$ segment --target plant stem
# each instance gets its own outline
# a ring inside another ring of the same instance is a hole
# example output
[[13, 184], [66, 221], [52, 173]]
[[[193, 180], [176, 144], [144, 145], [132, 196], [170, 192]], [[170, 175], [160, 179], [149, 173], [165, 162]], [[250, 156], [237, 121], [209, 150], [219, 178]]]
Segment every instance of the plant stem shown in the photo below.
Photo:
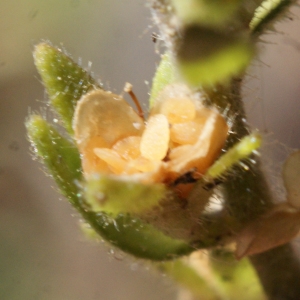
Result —
[[[247, 169], [243, 166], [238, 166], [234, 177], [230, 180], [224, 183], [224, 195], [227, 208], [232, 217], [239, 222], [242, 226], [257, 218], [272, 206], [272, 196], [264, 176], [260, 169], [259, 160], [254, 166], [252, 163], [245, 165]], [[300, 261], [291, 243], [290, 243], [259, 254], [253, 255], [250, 260], [255, 269], [267, 295], [270, 300], [278, 300], [282, 299], [295, 300], [300, 299], [300, 290], [299, 286], [300, 278]], [[218, 89], [218, 93], [210, 93], [211, 99], [215, 103], [222, 109], [229, 107], [229, 119], [235, 116], [232, 131], [235, 133], [230, 135], [227, 146], [229, 148], [241, 138], [248, 133], [248, 128], [245, 121], [245, 116], [241, 93], [241, 80], [232, 82], [230, 88], [222, 88]]]
[[[223, 189], [226, 205], [229, 212], [242, 226], [257, 218], [272, 206], [272, 198], [266, 181], [260, 169], [260, 164], [257, 158], [242, 164], [235, 167], [235, 173], [233, 177], [226, 181], [223, 185]], [[220, 86], [210, 90], [206, 91], [208, 96], [208, 101], [212, 104], [217, 105], [221, 111], [227, 111], [228, 122], [232, 123], [231, 133], [228, 138], [226, 148], [229, 149], [250, 132], [247, 123], [241, 93], [241, 79], [234, 79], [229, 86]]]
[[263, 286], [270, 300], [295, 300], [300, 299], [300, 266], [299, 257], [292, 243], [287, 244], [253, 256], [250, 259], [257, 272]]

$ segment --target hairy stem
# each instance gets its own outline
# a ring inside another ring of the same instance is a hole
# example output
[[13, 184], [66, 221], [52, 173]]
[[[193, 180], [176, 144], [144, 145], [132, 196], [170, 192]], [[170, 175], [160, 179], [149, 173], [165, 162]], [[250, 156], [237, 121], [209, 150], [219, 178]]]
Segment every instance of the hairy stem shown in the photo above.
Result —
[[[290, 243], [259, 254], [253, 255], [250, 259], [270, 300], [277, 300], [284, 299], [293, 300], [300, 299], [300, 291], [299, 287], [300, 277], [300, 262], [292, 243]], [[255, 165], [250, 163], [244, 166], [239, 166], [236, 170], [239, 174], [224, 184], [224, 192], [226, 199], [227, 208], [232, 216], [242, 225], [258, 217], [272, 206], [272, 198], [271, 193], [263, 174], [260, 169], [258, 160]], [[232, 82], [230, 89], [225, 89], [220, 93], [213, 93], [211, 95], [222, 109], [226, 109], [230, 104], [229, 118], [234, 118], [234, 124], [232, 128], [233, 133], [228, 140], [228, 147], [248, 133], [242, 99], [240, 92], [241, 84], [241, 80]]]
[[[255, 160], [246, 162], [240, 165], [235, 168], [235, 175], [224, 183], [224, 194], [226, 201], [227, 208], [232, 216], [243, 225], [258, 217], [272, 206], [272, 198], [264, 176], [260, 170], [259, 161], [257, 158]], [[213, 104], [218, 106], [221, 111], [227, 111], [228, 120], [232, 123], [231, 133], [228, 138], [227, 143], [227, 148], [230, 148], [250, 132], [247, 123], [241, 93], [241, 79], [234, 79], [229, 86], [221, 86], [207, 91], [209, 101]]]
[[267, 294], [271, 300], [295, 300], [300, 299], [300, 290], [299, 286], [300, 278], [300, 265], [299, 258], [292, 243], [287, 244], [253, 256], [250, 258], [252, 263], [255, 268]]

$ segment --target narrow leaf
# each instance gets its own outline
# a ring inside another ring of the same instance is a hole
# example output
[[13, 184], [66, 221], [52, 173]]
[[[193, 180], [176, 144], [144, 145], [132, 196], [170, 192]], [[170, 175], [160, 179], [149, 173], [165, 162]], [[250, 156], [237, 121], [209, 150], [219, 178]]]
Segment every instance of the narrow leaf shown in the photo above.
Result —
[[186, 255], [195, 250], [185, 242], [181, 240], [171, 238], [165, 235], [151, 225], [143, 222], [137, 218], [133, 218], [126, 214], [121, 214], [114, 218], [110, 218], [107, 214], [103, 213], [85, 212], [85, 218], [99, 234], [113, 245], [128, 253], [140, 258], [142, 258], [159, 261], [174, 259], [181, 256]]
[[35, 47], [34, 56], [35, 63], [49, 96], [51, 105], [61, 118], [65, 127], [69, 133], [73, 134], [72, 125], [72, 119], [77, 101], [86, 93], [97, 85], [90, 75], [78, 65], [60, 49], [51, 46], [45, 43], [41, 43]]
[[79, 153], [77, 147], [71, 142], [58, 133], [56, 129], [45, 121], [40, 115], [31, 115], [26, 124], [29, 139], [34, 149], [34, 153], [40, 158], [47, 168], [49, 172], [53, 177], [64, 196], [66, 196], [75, 207], [78, 207], [77, 195], [79, 191], [78, 184], [82, 177], [81, 164]]

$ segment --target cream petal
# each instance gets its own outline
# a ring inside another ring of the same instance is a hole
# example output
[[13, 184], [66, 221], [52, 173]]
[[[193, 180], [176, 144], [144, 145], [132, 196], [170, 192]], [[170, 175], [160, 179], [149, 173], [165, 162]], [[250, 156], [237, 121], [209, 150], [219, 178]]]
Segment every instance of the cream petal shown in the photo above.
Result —
[[298, 209], [300, 209], [300, 151], [299, 151], [292, 153], [287, 159], [284, 164], [282, 174], [285, 187], [287, 191], [287, 202], [294, 207]]
[[183, 154], [172, 160], [168, 164], [168, 170], [172, 175], [173, 177], [177, 177], [195, 168], [197, 169], [196, 172], [203, 175], [207, 169], [214, 161], [218, 156], [226, 140], [228, 132], [228, 127], [223, 117], [216, 112], [212, 110], [210, 114], [196, 143], [190, 147], [186, 149], [187, 151]]
[[160, 111], [161, 113], [162, 114], [166, 116], [170, 124], [174, 124], [187, 122], [191, 121], [195, 118], [196, 114], [196, 110], [194, 102], [192, 99], [185, 97], [179, 98], [181, 97], [177, 97], [175, 98], [168, 98], [162, 103]]
[[154, 106], [151, 110], [151, 114], [158, 114], [162, 113], [164, 103], [169, 99], [172, 98], [177, 98], [175, 99], [182, 98], [189, 98], [193, 101], [196, 102], [192, 97], [193, 95], [190, 89], [187, 85], [179, 83], [176, 83], [168, 85], [158, 94], [158, 96], [155, 100]]
[[150, 160], [157, 161], [161, 161], [167, 155], [170, 137], [170, 133], [168, 121], [164, 115], [160, 114], [156, 114], [151, 116], [148, 121], [146, 128], [142, 136], [140, 146], [141, 155]]
[[196, 143], [205, 123], [206, 120], [197, 120], [199, 119], [184, 123], [172, 124], [172, 125], [170, 129], [170, 137], [171, 141], [175, 143], [184, 145], [187, 144], [194, 144]]
[[102, 160], [107, 163], [110, 168], [112, 169], [115, 174], [119, 174], [123, 173], [123, 172], [126, 167], [126, 161], [115, 151], [111, 149], [105, 148], [94, 148], [94, 153]]
[[[149, 172], [143, 172], [133, 173], [129, 175], [125, 174], [118, 175], [118, 178], [120, 178], [120, 180], [127, 180], [134, 181], [146, 184], [161, 183], [163, 183], [165, 179], [165, 163], [163, 162], [154, 162], [153, 170]], [[133, 165], [129, 164], [128, 168], [135, 168], [134, 163], [133, 161]], [[141, 169], [142, 168], [144, 166], [140, 165]]]
[[116, 141], [129, 136], [140, 136], [144, 129], [144, 122], [127, 102], [120, 96], [101, 90], [94, 90], [81, 98], [76, 107], [73, 122], [73, 126], [76, 141], [80, 150], [84, 149], [88, 142], [95, 137], [101, 137], [102, 143], [97, 147], [111, 147]]
[[140, 155], [140, 147], [141, 137], [139, 136], [131, 136], [124, 139], [120, 140], [116, 143], [113, 145], [112, 149], [116, 151], [121, 157], [128, 161], [138, 158]]

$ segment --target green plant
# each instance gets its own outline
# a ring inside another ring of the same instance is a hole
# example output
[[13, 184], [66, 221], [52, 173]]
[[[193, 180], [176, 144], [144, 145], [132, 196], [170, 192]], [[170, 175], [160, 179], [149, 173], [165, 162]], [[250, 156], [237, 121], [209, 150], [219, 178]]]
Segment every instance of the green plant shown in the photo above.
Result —
[[[244, 72], [257, 52], [256, 45], [260, 36], [294, 1], [182, 0], [150, 0], [149, 5], [167, 49], [154, 77], [150, 98], [150, 114], [147, 123], [138, 104], [136, 112], [119, 96], [103, 90], [89, 74], [73, 62], [66, 53], [43, 42], [36, 46], [34, 54], [35, 62], [49, 96], [50, 106], [60, 118], [60, 125], [65, 128], [65, 132], [50, 124], [38, 114], [32, 114], [26, 122], [29, 137], [35, 153], [45, 165], [64, 195], [79, 212], [95, 233], [116, 247], [137, 257], [148, 260], [183, 286], [191, 290], [195, 297], [207, 299], [238, 299], [249, 281], [255, 284], [247, 299], [263, 299], [265, 293], [272, 299], [299, 299], [300, 268], [296, 257], [288, 243], [300, 230], [297, 181], [299, 153], [292, 154], [285, 165], [283, 174], [288, 194], [287, 202], [281, 205], [273, 204], [271, 194], [260, 168], [259, 159], [256, 154], [261, 140], [258, 133], [252, 133], [247, 124], [240, 92]], [[237, 262], [233, 254], [239, 259], [249, 255], [263, 287], [263, 291], [247, 258]], [[209, 210], [213, 197], [223, 199], [218, 210]], [[200, 248], [207, 252], [205, 258], [198, 256]], [[125, 89], [135, 98], [130, 86]], [[192, 259], [180, 259], [189, 255]]]

